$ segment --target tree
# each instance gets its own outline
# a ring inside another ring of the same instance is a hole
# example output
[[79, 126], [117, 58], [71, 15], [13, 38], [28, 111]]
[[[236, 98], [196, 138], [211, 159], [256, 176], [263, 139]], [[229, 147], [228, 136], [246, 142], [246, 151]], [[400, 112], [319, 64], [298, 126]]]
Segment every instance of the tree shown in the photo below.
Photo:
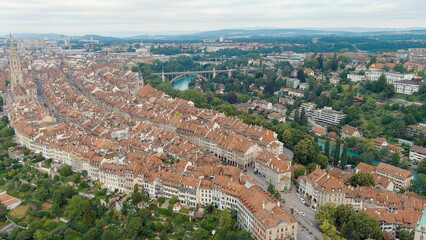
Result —
[[397, 152], [396, 152], [392, 154], [392, 160], [391, 160], [393, 165], [398, 166], [400, 162], [400, 154]]
[[226, 208], [225, 210], [223, 210], [219, 220], [219, 228], [225, 231], [225, 232], [228, 231], [232, 230], [233, 226], [233, 222], [231, 217], [230, 217], [228, 212]]
[[72, 170], [70, 166], [66, 166], [60, 169], [59, 170], [60, 175], [63, 176], [67, 177], [71, 175], [72, 175]]
[[419, 173], [416, 180], [412, 180], [412, 184], [411, 185], [410, 190], [415, 192], [421, 195], [426, 195], [426, 175]]
[[320, 206], [320, 207], [316, 213], [315, 215], [315, 219], [321, 224], [325, 221], [327, 221], [331, 223], [334, 223], [334, 217], [336, 210], [336, 204], [332, 202], [328, 202], [324, 204]]
[[340, 156], [340, 152], [341, 140], [340, 139], [341, 138], [337, 139], [334, 147], [333, 156], [333, 165], [337, 164], [339, 161]]
[[306, 125], [307, 123], [307, 118], [305, 110], [305, 108], [302, 108], [300, 115], [300, 117], [299, 121], [300, 125]]
[[327, 158], [331, 157], [330, 156], [330, 139], [327, 139], [326, 144], [325, 142], [324, 153]]
[[313, 172], [317, 167], [318, 165], [315, 163], [311, 163], [305, 168], [307, 169], [309, 173]]
[[348, 157], [349, 159], [348, 151], [348, 147], [346, 143], [344, 143], [343, 148], [343, 150], [341, 156], [341, 160], [340, 165], [342, 169], [345, 169], [347, 164], [348, 164]]
[[69, 220], [80, 220], [83, 214], [83, 212], [84, 206], [85, 206], [83, 197], [79, 195], [75, 195], [70, 199], [68, 201], [69, 203], [66, 209], [66, 216], [67, 216]]
[[130, 239], [132, 239], [139, 234], [139, 232], [142, 226], [143, 219], [139, 217], [137, 217], [130, 219], [130, 220], [127, 227], [128, 234]]
[[402, 230], [400, 231], [399, 232], [399, 239], [402, 240], [413, 240], [414, 238], [414, 231]]
[[85, 227], [89, 228], [94, 225], [95, 218], [94, 214], [92, 210], [92, 206], [90, 201], [86, 200], [84, 204], [83, 222], [84, 226], [87, 226]]
[[252, 237], [250, 233], [244, 230], [242, 230], [238, 233], [237, 238], [239, 240], [252, 240]]
[[158, 200], [158, 202], [160, 206], [165, 202], [165, 198], [163, 197], [159, 197]]
[[270, 183], [267, 189], [267, 190], [270, 194], [274, 194], [275, 192], [275, 188], [273, 184], [271, 183]]
[[370, 238], [373, 239], [381, 239], [382, 237], [382, 233], [380, 227], [380, 226], [377, 220], [371, 217], [370, 217], [365, 213], [358, 213], [360, 214], [355, 214], [350, 217], [348, 221], [346, 229], [347, 231], [346, 236], [350, 236], [352, 238], [350, 239], [358, 240]]
[[325, 240], [338, 240], [343, 239], [339, 237], [339, 233], [336, 228], [329, 220], [324, 220], [320, 227], [323, 232], [322, 236], [324, 239]]
[[326, 169], [329, 164], [329, 160], [328, 157], [322, 154], [318, 154], [316, 159], [315, 162], [316, 163], [323, 169]]
[[295, 172], [295, 178], [297, 179], [299, 177], [304, 175], [308, 173], [308, 170], [305, 168], [298, 168], [300, 169], [296, 169]]
[[4, 204], [0, 202], [0, 221], [5, 221], [6, 219], [6, 217], [5, 217], [8, 210], [7, 211], [7, 206]]
[[335, 224], [337, 227], [341, 227], [348, 222], [350, 217], [356, 213], [352, 206], [350, 205], [341, 205], [337, 206], [336, 210], [334, 213]]
[[75, 173], [73, 176], [72, 174], [71, 181], [76, 184], [80, 182], [81, 174], [79, 173]]
[[100, 238], [101, 237], [100, 234], [100, 230], [97, 228], [92, 228], [84, 234], [83, 239], [84, 240], [96, 240]]
[[115, 240], [119, 238], [119, 237], [116, 231], [111, 230], [113, 229], [107, 228], [109, 229], [106, 229], [103, 233], [101, 237], [101, 240]]
[[357, 187], [358, 186], [366, 186], [364, 187], [374, 186], [375, 184], [373, 175], [369, 173], [362, 172], [358, 172], [353, 176], [348, 179], [349, 183], [353, 186]]
[[301, 82], [305, 82], [305, 78], [304, 71], [301, 69], [297, 71], [297, 77]]
[[208, 239], [209, 235], [209, 232], [203, 228], [200, 228], [196, 230], [193, 235], [194, 235], [195, 239], [201, 240], [206, 239]]
[[61, 215], [61, 209], [59, 205], [55, 203], [53, 204], [52, 205], [52, 206], [50, 210], [52, 215], [55, 217], [60, 217]]
[[418, 173], [426, 174], [426, 158], [423, 158], [418, 165], [417, 169]]
[[83, 170], [81, 174], [83, 177], [87, 177], [88, 175], [88, 171], [87, 170]]
[[306, 165], [312, 162], [314, 162], [318, 154], [318, 150], [314, 143], [312, 138], [310, 136], [306, 137], [297, 144], [293, 149], [295, 155], [294, 158], [296, 162]]

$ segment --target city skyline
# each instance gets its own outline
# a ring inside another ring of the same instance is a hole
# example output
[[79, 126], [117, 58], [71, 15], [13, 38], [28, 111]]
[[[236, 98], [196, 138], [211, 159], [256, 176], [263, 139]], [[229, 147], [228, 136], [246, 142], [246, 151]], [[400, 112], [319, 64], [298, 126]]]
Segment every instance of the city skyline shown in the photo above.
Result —
[[47, 33], [53, 32], [63, 34], [92, 34], [115, 35], [119, 33], [143, 33], [161, 34], [192, 33], [196, 32], [222, 29], [275, 28], [350, 28], [354, 27], [367, 28], [418, 28], [426, 26], [426, 19], [423, 14], [426, 7], [426, 2], [417, 0], [402, 1], [352, 1], [332, 1], [328, 0], [316, 1], [307, 0], [303, 1], [275, 1], [271, 0], [259, 2], [253, 1], [194, 1], [190, 0], [174, 2], [166, 1], [136, 1], [132, 0], [118, 1], [98, 1], [98, 0], [63, 2], [47, 0], [35, 1], [0, 1], [3, 7], [0, 11], [0, 19], [5, 26], [0, 33], [19, 32]]

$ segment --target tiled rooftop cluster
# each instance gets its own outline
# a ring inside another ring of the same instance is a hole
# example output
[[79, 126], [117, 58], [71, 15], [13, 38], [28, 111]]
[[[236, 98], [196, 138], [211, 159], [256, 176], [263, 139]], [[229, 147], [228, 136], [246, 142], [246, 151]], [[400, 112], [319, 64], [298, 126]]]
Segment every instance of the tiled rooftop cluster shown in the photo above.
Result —
[[116, 70], [120, 63], [109, 63], [107, 58], [74, 57], [58, 59], [51, 57], [46, 59], [36, 59], [32, 65], [32, 71], [39, 76], [45, 103], [36, 101], [8, 103], [7, 110], [12, 125], [16, 131], [17, 142], [60, 163], [70, 165], [74, 171], [87, 171], [90, 179], [102, 182], [105, 188], [131, 194], [136, 183], [152, 197], [178, 197], [181, 204], [193, 207], [198, 204], [205, 205], [212, 203], [222, 209], [234, 209], [238, 211], [238, 223], [245, 229], [251, 232], [256, 239], [267, 239], [274, 237], [295, 236], [297, 229], [297, 222], [273, 197], [235, 166], [224, 165], [223, 162], [242, 167], [255, 164], [260, 171], [270, 171], [268, 176], [282, 186], [290, 184], [290, 172], [291, 160], [282, 154], [282, 145], [273, 132], [262, 128], [244, 124], [236, 118], [229, 118], [220, 113], [194, 107], [192, 102], [172, 98], [148, 85], [138, 91], [136, 95], [132, 95], [128, 85], [138, 80], [133, 72]]

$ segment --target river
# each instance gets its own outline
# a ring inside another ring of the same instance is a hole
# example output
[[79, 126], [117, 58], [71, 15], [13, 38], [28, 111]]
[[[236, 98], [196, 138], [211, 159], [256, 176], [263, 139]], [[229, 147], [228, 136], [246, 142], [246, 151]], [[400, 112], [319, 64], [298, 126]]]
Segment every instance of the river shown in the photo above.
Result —
[[181, 79], [177, 81], [173, 84], [173, 89], [175, 89], [183, 91], [188, 89], [190, 87], [188, 86], [192, 79], [196, 77], [194, 74], [193, 76], [189, 76]]
[[[357, 153], [349, 150], [347, 152], [350, 157], [354, 156], [355, 155], [359, 157], [360, 157], [360, 154]], [[325, 144], [326, 143], [318, 141], [318, 145], [320, 146], [321, 150], [324, 150]], [[373, 163], [374, 165], [378, 165], [382, 162], [388, 164], [390, 164], [379, 160], [374, 160]], [[411, 171], [412, 172], [414, 176], [414, 180], [417, 180], [417, 177], [418, 173]], [[330, 151], [332, 151], [333, 147], [333, 145], [330, 146]], [[340, 154], [342, 153], [343, 149], [342, 147], [340, 150]]]

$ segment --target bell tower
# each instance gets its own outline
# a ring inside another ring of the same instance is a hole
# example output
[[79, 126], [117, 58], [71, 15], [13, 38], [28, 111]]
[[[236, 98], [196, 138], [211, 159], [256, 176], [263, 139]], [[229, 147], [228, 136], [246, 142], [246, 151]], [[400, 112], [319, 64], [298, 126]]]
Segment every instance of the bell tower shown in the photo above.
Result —
[[21, 86], [24, 85], [24, 80], [22, 71], [19, 57], [15, 49], [12, 36], [10, 34], [10, 53], [9, 60], [10, 64], [9, 68], [10, 72], [10, 78], [11, 90], [14, 91], [14, 90], [17, 86]]

